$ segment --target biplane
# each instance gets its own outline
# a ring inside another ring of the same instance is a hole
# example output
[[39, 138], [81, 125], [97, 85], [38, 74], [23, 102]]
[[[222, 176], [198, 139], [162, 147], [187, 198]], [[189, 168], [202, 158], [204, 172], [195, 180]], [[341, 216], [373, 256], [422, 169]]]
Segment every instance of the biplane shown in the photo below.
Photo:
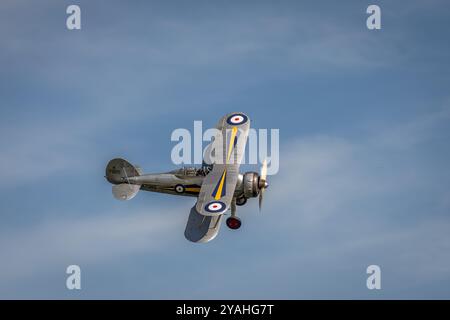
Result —
[[107, 164], [105, 178], [113, 184], [112, 191], [114, 197], [119, 200], [130, 200], [141, 190], [171, 194], [176, 195], [197, 197], [197, 203], [191, 208], [184, 235], [189, 241], [202, 243], [210, 241], [216, 237], [219, 231], [223, 217], [230, 210], [231, 214], [226, 218], [226, 225], [231, 229], [235, 230], [241, 228], [241, 221], [236, 214], [236, 206], [244, 206], [249, 198], [259, 197], [259, 209], [261, 210], [264, 190], [268, 187], [267, 178], [267, 162], [264, 160], [259, 174], [255, 172], [240, 173], [239, 169], [244, 153], [250, 127], [250, 118], [242, 112], [234, 112], [221, 118], [216, 127], [216, 133], [211, 142], [205, 150], [202, 167], [185, 167], [165, 173], [159, 173], [143, 174], [141, 169], [120, 158], [113, 159]]

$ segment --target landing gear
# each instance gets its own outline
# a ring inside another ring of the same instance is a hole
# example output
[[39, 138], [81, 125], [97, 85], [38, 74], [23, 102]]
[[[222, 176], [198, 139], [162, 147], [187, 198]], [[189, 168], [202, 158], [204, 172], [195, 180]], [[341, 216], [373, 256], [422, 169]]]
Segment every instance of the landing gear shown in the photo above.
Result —
[[235, 230], [239, 229], [241, 225], [241, 221], [236, 215], [236, 209], [237, 199], [235, 198], [233, 198], [231, 202], [231, 216], [227, 218], [226, 223], [229, 228], [233, 230]]
[[241, 225], [241, 220], [238, 218], [234, 216], [230, 216], [232, 217], [228, 217], [226, 221], [226, 224], [230, 229], [235, 230], [239, 229]]
[[241, 206], [245, 205], [247, 201], [248, 200], [244, 197], [239, 197], [241, 198], [237, 198], [236, 201], [236, 205]]

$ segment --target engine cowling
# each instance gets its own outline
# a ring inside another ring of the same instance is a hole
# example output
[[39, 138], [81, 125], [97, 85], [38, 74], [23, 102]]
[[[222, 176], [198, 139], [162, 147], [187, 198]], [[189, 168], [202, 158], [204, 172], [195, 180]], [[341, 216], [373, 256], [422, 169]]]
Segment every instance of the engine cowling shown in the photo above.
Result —
[[246, 198], [257, 197], [259, 193], [259, 186], [258, 188], [259, 177], [258, 173], [254, 172], [246, 172], [243, 177], [243, 189], [244, 197]]

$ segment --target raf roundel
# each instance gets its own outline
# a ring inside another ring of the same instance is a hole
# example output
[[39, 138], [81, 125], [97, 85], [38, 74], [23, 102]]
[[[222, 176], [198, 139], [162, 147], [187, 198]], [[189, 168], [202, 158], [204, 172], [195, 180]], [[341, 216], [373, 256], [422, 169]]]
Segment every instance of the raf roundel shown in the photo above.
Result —
[[183, 185], [179, 184], [175, 186], [175, 191], [178, 193], [184, 193], [185, 189]]
[[222, 212], [226, 207], [226, 206], [223, 202], [219, 201], [212, 201], [214, 202], [209, 202], [209, 203], [205, 205], [205, 210], [212, 213]]
[[248, 119], [246, 115], [242, 114], [233, 114], [227, 118], [227, 123], [230, 125], [240, 125], [246, 122], [247, 122]]

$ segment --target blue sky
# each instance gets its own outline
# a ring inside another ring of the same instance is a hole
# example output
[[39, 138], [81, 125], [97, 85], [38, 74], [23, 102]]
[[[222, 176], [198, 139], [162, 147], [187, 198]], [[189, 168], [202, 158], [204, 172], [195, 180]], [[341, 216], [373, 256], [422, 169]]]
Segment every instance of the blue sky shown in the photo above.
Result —
[[[188, 299], [227, 298], [308, 299], [450, 298], [450, 180], [449, 123], [450, 117], [449, 6], [446, 1], [243, 1], [134, 1], [132, 6], [120, 1], [3, 1], [0, 5], [0, 150], [0, 218], [0, 298], [90, 298]], [[192, 128], [194, 119], [212, 127], [223, 114], [238, 110], [249, 114], [254, 128], [280, 128], [280, 172], [271, 178], [261, 215], [254, 200], [238, 210], [244, 226], [237, 232], [223, 227], [216, 240], [203, 246], [185, 241], [183, 234], [188, 214], [196, 199], [141, 192], [129, 203], [113, 200], [110, 186], [103, 177], [106, 162], [119, 155], [142, 166], [147, 173], [172, 170], [170, 133], [177, 128]], [[65, 289], [66, 266], [78, 263], [82, 270], [82, 290], [76, 292]], [[65, 8], [70, 4], [79, 4], [82, 11], [82, 30], [67, 31]], [[365, 27], [367, 5], [378, 4], [382, 11], [382, 30], [372, 32]], [[375, 263], [382, 269], [382, 290], [366, 289], [366, 268]]]

